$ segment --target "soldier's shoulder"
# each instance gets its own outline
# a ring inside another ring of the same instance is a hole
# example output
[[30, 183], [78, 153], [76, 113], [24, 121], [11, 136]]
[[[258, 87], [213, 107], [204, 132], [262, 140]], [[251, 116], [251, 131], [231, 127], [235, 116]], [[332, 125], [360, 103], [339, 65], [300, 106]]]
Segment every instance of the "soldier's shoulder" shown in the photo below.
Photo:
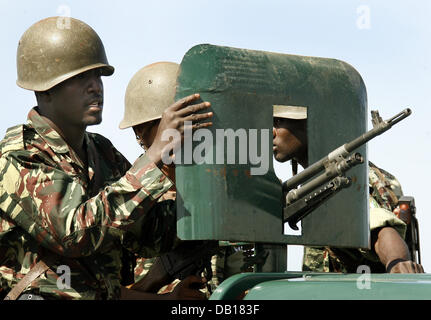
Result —
[[18, 125], [8, 128], [4, 137], [0, 142], [0, 156], [7, 153], [8, 152], [13, 151], [20, 150], [24, 149], [24, 125], [20, 124], [22, 125]]
[[381, 173], [384, 177], [385, 178], [391, 180], [397, 180], [397, 178], [395, 176], [384, 169], [375, 165], [375, 164], [370, 161], [369, 162], [369, 168], [370, 172], [375, 173]]
[[383, 184], [379, 188], [383, 186], [388, 188], [393, 191], [398, 198], [403, 195], [402, 187], [398, 179], [394, 175], [383, 169], [377, 166], [370, 161], [369, 162], [369, 183], [372, 187], [377, 184]]
[[32, 127], [26, 124], [21, 124], [9, 128], [6, 132], [5, 136], [0, 142], [0, 157], [10, 152], [25, 150], [34, 152], [37, 148], [32, 145], [39, 145], [43, 143], [42, 139]]

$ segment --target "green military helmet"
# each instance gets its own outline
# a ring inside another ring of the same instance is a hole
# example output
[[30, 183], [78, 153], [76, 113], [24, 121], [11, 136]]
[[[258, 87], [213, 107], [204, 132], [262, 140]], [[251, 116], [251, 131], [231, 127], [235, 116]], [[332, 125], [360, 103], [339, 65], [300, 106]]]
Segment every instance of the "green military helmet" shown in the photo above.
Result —
[[[101, 68], [103, 75], [108, 76], [113, 74], [114, 68], [108, 63], [103, 44], [96, 32], [89, 26], [83, 22], [74, 18], [64, 17], [50, 17], [33, 24], [22, 36], [18, 44], [17, 57], [17, 75], [18, 73], [17, 85], [25, 89], [36, 91], [45, 91], [66, 80], [78, 74], [91, 69]], [[65, 25], [64, 19], [68, 19]]]
[[273, 105], [273, 117], [283, 118], [288, 119], [300, 120], [307, 119], [307, 108], [305, 107], [297, 106], [277, 105]]
[[131, 79], [127, 87], [125, 97], [125, 108], [124, 117], [119, 126], [121, 130], [130, 127], [157, 119], [160, 119], [164, 110], [174, 103], [176, 87], [176, 81], [179, 68], [178, 64], [171, 62], [158, 62], [146, 66], [139, 70]]

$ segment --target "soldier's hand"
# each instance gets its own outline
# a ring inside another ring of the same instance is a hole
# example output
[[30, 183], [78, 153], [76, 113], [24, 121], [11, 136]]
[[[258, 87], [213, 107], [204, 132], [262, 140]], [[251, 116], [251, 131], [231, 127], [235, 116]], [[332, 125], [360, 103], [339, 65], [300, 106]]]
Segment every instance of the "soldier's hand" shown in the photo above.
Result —
[[424, 273], [424, 269], [423, 269], [422, 265], [416, 263], [412, 261], [401, 261], [395, 265], [391, 268], [390, 273]]
[[181, 99], [176, 102], [164, 111], [161, 120], [153, 143], [146, 153], [150, 160], [160, 167], [162, 164], [162, 160], [164, 160], [168, 157], [173, 160], [172, 150], [175, 150], [180, 147], [184, 139], [185, 124], [186, 120], [192, 123], [191, 130], [208, 127], [212, 125], [212, 122], [201, 122], [213, 116], [213, 112], [199, 113], [199, 112], [210, 107], [210, 102], [203, 102], [196, 104], [192, 104], [200, 99], [200, 94], [194, 94]]
[[171, 293], [165, 295], [169, 295], [169, 299], [178, 300], [206, 300], [206, 294], [198, 290], [204, 288], [207, 279], [192, 275], [187, 277], [178, 284]]

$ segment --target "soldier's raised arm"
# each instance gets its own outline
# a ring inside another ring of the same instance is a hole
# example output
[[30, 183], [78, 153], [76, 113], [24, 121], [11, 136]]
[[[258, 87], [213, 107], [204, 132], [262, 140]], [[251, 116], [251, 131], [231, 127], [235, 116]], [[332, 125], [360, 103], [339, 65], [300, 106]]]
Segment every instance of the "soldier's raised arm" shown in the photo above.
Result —
[[[13, 287], [36, 263], [48, 256], [54, 256], [54, 266], [65, 265], [71, 268], [73, 288], [61, 289], [56, 288], [56, 276], [48, 273], [47, 278], [39, 278], [23, 286], [26, 290], [52, 297], [87, 298], [118, 298], [120, 294], [120, 272], [126, 235], [134, 234], [148, 247], [160, 247], [160, 241], [172, 242], [176, 234], [160, 231], [157, 226], [174, 225], [175, 220], [168, 216], [156, 216], [149, 213], [157, 199], [172, 186], [172, 181], [158, 168], [161, 164], [161, 153], [167, 142], [158, 139], [155, 147], [149, 154], [141, 156], [131, 165], [113, 146], [109, 140], [100, 135], [86, 132], [87, 126], [99, 124], [102, 120], [103, 102], [103, 83], [101, 77], [112, 75], [115, 69], [108, 63], [102, 42], [94, 30], [82, 21], [70, 18], [70, 28], [59, 28], [57, 16], [38, 21], [26, 31], [20, 40], [17, 54], [18, 86], [36, 92], [37, 106], [30, 110], [26, 124], [10, 128], [0, 144], [0, 247], [8, 249], [8, 263], [0, 259], [0, 274], [8, 274], [8, 287]], [[210, 103], [203, 102], [192, 107], [200, 95], [192, 95], [174, 104], [161, 120], [165, 129], [176, 129], [182, 137], [184, 130], [184, 121], [192, 120], [195, 125], [212, 114], [195, 115], [197, 111], [207, 108]]]

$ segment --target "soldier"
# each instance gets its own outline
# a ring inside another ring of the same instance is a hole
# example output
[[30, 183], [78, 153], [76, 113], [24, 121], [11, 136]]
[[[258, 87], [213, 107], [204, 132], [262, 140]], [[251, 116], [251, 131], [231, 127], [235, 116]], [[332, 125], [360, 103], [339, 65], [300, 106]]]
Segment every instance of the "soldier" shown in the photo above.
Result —
[[162, 151], [168, 143], [160, 138], [164, 129], [175, 129], [182, 132], [184, 121], [193, 121], [193, 128], [210, 126], [211, 122], [199, 123], [211, 117], [211, 113], [194, 114], [209, 107], [209, 102], [189, 106], [200, 98], [198, 94], [187, 97], [171, 105], [164, 113], [151, 148], [131, 165], [104, 136], [85, 131], [87, 126], [98, 124], [102, 121], [103, 87], [101, 76], [111, 76], [115, 69], [108, 63], [102, 42], [94, 30], [82, 21], [70, 18], [70, 28], [58, 28], [56, 16], [35, 23], [23, 34], [18, 45], [17, 58], [18, 86], [36, 92], [37, 106], [30, 110], [26, 124], [16, 126], [9, 129], [0, 144], [0, 276], [3, 294], [12, 289], [6, 298], [51, 299], [118, 299], [125, 291], [120, 282], [120, 273], [128, 269], [127, 250], [148, 256], [171, 250], [176, 237], [174, 215], [159, 216], [154, 209], [157, 199], [170, 189], [173, 183], [162, 170]]
[[[422, 273], [423, 269], [421, 265], [410, 260], [410, 254], [404, 239], [406, 226], [404, 222], [397, 218], [393, 212], [402, 193], [399, 183], [393, 176], [369, 162], [370, 208], [370, 221], [372, 250], [357, 249], [304, 247], [303, 271], [332, 272], [344, 272], [355, 273], [359, 265], [368, 265], [372, 272], [411, 273]], [[298, 107], [274, 106], [273, 148], [275, 160], [282, 162], [292, 160], [292, 164], [298, 163], [306, 169], [308, 165], [307, 150], [307, 139], [306, 122], [307, 117], [306, 108]], [[294, 175], [296, 170], [293, 165]]]
[[[141, 69], [133, 76], [128, 85], [125, 97], [125, 108], [124, 117], [119, 125], [120, 129], [133, 128], [138, 144], [147, 152], [152, 147], [156, 133], [160, 124], [160, 119], [168, 106], [174, 101], [177, 75], [179, 70], [179, 65], [171, 62], [158, 62], [146, 66]], [[212, 267], [213, 277], [210, 282], [213, 289], [222, 281], [227, 277], [233, 274], [241, 272], [240, 269], [243, 263], [244, 253], [240, 250], [235, 250], [230, 246], [225, 246], [219, 250], [218, 254], [213, 256], [212, 261]], [[149, 287], [158, 289], [165, 284], [166, 278], [161, 281], [157, 284], [152, 281], [147, 282], [147, 275], [150, 269], [153, 280], [160, 278], [157, 276], [153, 276], [156, 268], [162, 268], [159, 259], [146, 259], [139, 256], [135, 269], [135, 285], [131, 286], [136, 290], [142, 290], [147, 291]], [[173, 185], [171, 189], [159, 198], [159, 202], [171, 200], [175, 200], [176, 196], [176, 191]], [[175, 167], [164, 165], [164, 171], [168, 173], [168, 177], [175, 182]], [[166, 286], [164, 286], [157, 292], [162, 293], [169, 292], [178, 283], [178, 279]]]

